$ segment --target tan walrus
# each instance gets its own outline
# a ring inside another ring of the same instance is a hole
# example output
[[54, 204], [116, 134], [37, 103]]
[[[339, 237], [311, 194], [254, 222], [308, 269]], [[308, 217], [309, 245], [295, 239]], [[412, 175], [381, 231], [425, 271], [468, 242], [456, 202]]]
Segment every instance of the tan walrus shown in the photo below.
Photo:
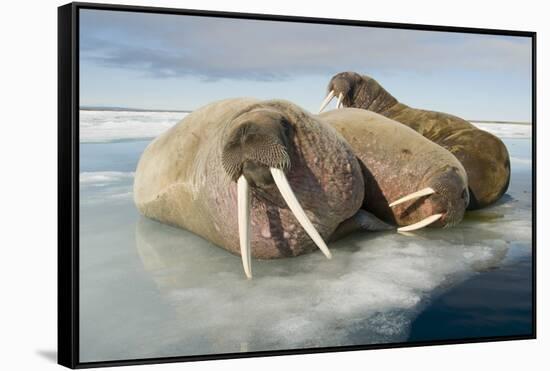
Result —
[[240, 254], [247, 277], [251, 277], [251, 256], [258, 258], [274, 258], [294, 256], [313, 251], [317, 245], [329, 259], [330, 253], [324, 241], [360, 228], [385, 229], [389, 226], [359, 209], [363, 203], [365, 187], [360, 166], [351, 148], [335, 129], [290, 102], [277, 100], [265, 101], [243, 98], [224, 100], [210, 104], [190, 114], [180, 122], [150, 143], [140, 158], [135, 175], [134, 196], [135, 205], [143, 215], [171, 225], [182, 227], [235, 254]]
[[455, 225], [462, 220], [469, 199], [467, 185], [467, 175], [461, 163], [447, 150], [425, 138], [413, 130], [395, 121], [370, 111], [352, 108], [344, 108], [321, 113], [318, 117], [333, 126], [349, 143], [362, 166], [365, 188], [364, 208], [385, 221], [402, 226], [398, 231], [409, 231], [427, 226], [444, 227]]
[[479, 129], [470, 123], [458, 117], [444, 113], [411, 108], [399, 102], [375, 80], [370, 77], [352, 72], [342, 72], [333, 76], [328, 85], [328, 94], [321, 107], [321, 112], [334, 96], [338, 98], [338, 107], [352, 107], [366, 109], [383, 115], [408, 126], [430, 140], [444, 147], [457, 157], [464, 167], [468, 175], [470, 198], [469, 209], [477, 209], [494, 203], [506, 192], [510, 179], [510, 162], [508, 152], [503, 142], [495, 136], [485, 131]]

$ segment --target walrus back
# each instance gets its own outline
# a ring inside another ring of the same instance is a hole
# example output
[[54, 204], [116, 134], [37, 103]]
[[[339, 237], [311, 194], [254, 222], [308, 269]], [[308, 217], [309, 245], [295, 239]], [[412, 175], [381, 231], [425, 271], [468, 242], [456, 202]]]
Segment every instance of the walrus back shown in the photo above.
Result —
[[371, 158], [365, 160], [372, 161], [377, 158], [388, 164], [394, 162], [402, 168], [416, 165], [406, 160], [414, 157], [418, 161], [425, 158], [425, 163], [441, 162], [442, 164], [455, 163], [463, 170], [458, 161], [450, 152], [422, 136], [414, 130], [382, 115], [366, 110], [354, 108], [346, 108], [326, 112], [319, 116], [327, 121], [354, 147], [354, 152], [360, 156], [368, 153]]
[[417, 109], [400, 104], [383, 114], [413, 129], [428, 139], [440, 145], [454, 154], [463, 165], [468, 173], [471, 198], [469, 209], [475, 209], [487, 206], [497, 201], [508, 189], [511, 173], [509, 155], [505, 145], [499, 138], [488, 132], [478, 128], [469, 122], [453, 115], [440, 112]]
[[[191, 202], [197, 198], [202, 186], [206, 181], [208, 161], [212, 151], [219, 151], [216, 147], [217, 139], [222, 132], [221, 127], [237, 111], [257, 101], [245, 98], [217, 101], [187, 115], [184, 119], [151, 142], [141, 156], [136, 169], [134, 185], [134, 202], [142, 214], [172, 224], [182, 224], [171, 220], [162, 220], [167, 218], [167, 210], [175, 209], [175, 202]], [[166, 207], [153, 207], [161, 201]]]
[[406, 125], [430, 140], [441, 145], [445, 141], [450, 137], [454, 137], [459, 132], [465, 130], [477, 129], [474, 125], [467, 121], [456, 116], [442, 112], [425, 110], [413, 108], [400, 103], [382, 114], [391, 119]]
[[[431, 171], [437, 171], [442, 168], [449, 166], [455, 167], [462, 178], [467, 179], [465, 170], [456, 157], [447, 150], [424, 137], [412, 129], [377, 113], [361, 109], [351, 108], [345, 108], [326, 112], [318, 116], [331, 125], [348, 141], [357, 157], [365, 164], [372, 164], [375, 168], [400, 169], [396, 172], [388, 172], [387, 176], [402, 179], [405, 174], [423, 174], [428, 176]], [[410, 184], [413, 188], [418, 179], [412, 179]]]

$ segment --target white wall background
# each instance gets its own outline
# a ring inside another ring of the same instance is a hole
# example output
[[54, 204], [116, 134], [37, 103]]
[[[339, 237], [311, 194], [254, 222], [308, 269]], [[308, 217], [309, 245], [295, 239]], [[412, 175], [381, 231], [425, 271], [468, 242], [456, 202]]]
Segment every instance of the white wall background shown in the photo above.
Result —
[[[56, 0], [3, 2], [0, 26], [0, 73], [1, 109], [3, 113], [0, 117], [0, 196], [0, 294], [0, 368], [6, 370], [46, 370], [60, 368], [55, 364], [56, 338], [56, 174], [57, 144], [56, 140], [57, 60], [57, 7], [65, 2]], [[327, 2], [315, 1], [279, 0], [264, 2], [250, 0], [122, 1], [118, 3], [199, 9], [337, 18], [459, 26], [530, 30], [538, 32], [538, 140], [539, 144], [538, 205], [539, 214], [538, 253], [538, 341], [527, 341], [306, 355], [129, 367], [125, 369], [190, 370], [262, 369], [271, 370], [303, 368], [362, 370], [412, 369], [433, 370], [495, 369], [504, 370], [541, 369], [540, 363], [548, 360], [547, 352], [550, 347], [548, 310], [549, 262], [547, 224], [550, 220], [545, 211], [549, 210], [549, 198], [545, 192], [550, 186], [545, 164], [550, 158], [550, 150], [544, 143], [550, 136], [548, 87], [550, 56], [548, 12], [543, 1], [494, 1], [462, 0], [453, 2], [416, 0], [412, 1], [364, 1], [342, 0]]]

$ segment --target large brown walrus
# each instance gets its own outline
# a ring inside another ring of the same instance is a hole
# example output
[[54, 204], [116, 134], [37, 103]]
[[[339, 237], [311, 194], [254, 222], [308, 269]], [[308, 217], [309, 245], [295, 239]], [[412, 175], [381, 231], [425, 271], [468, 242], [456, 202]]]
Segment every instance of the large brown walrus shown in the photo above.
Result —
[[360, 209], [364, 198], [364, 183], [360, 166], [351, 148], [335, 129], [290, 102], [277, 100], [265, 101], [243, 98], [218, 101], [193, 112], [148, 145], [141, 157], [136, 170], [134, 188], [134, 202], [143, 215], [162, 222], [184, 228], [235, 254], [240, 254], [247, 277], [251, 277], [251, 256], [258, 258], [272, 258], [296, 256], [314, 250], [317, 245], [329, 259], [330, 253], [324, 241], [357, 229], [387, 229], [387, 225]]
[[508, 152], [503, 142], [495, 136], [485, 131], [479, 129], [470, 123], [458, 117], [449, 114], [412, 108], [399, 102], [373, 78], [353, 72], [342, 72], [333, 76], [328, 85], [328, 94], [321, 107], [321, 112], [334, 96], [338, 98], [338, 107], [353, 107], [369, 110], [383, 115], [408, 126], [430, 140], [449, 150], [463, 165], [468, 175], [470, 198], [468, 209], [477, 209], [490, 205], [499, 199], [507, 190], [510, 179], [510, 162]]
[[395, 121], [373, 112], [361, 109], [345, 108], [330, 111], [320, 114], [320, 118], [335, 128], [349, 143], [362, 166], [365, 188], [364, 208], [383, 220], [403, 227], [397, 230], [404, 231], [415, 230], [426, 226], [445, 227], [454, 225], [462, 220], [469, 198], [467, 186], [467, 175], [461, 163], [447, 150], [425, 138], [413, 130]]

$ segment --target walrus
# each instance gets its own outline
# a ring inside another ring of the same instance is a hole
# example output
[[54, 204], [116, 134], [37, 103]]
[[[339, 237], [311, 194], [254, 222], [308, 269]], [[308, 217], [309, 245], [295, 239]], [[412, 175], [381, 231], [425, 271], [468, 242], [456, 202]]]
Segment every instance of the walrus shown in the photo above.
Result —
[[328, 94], [321, 107], [321, 112], [333, 98], [338, 97], [337, 107], [352, 107], [365, 109], [378, 113], [410, 127], [425, 137], [450, 151], [463, 165], [468, 175], [470, 199], [468, 209], [478, 209], [493, 204], [507, 191], [509, 185], [511, 172], [509, 155], [506, 146], [499, 138], [483, 130], [477, 128], [469, 122], [458, 117], [445, 113], [412, 108], [398, 101], [373, 78], [353, 72], [341, 72], [332, 77], [328, 85]]
[[397, 231], [410, 231], [428, 226], [437, 227], [449, 227], [461, 221], [469, 201], [468, 180], [464, 167], [449, 151], [427, 139], [413, 130], [395, 121], [374, 112], [353, 108], [342, 108], [322, 113], [317, 116], [335, 128], [348, 142], [362, 167], [365, 189], [365, 194], [363, 208], [385, 221], [402, 227]]
[[281, 100], [261, 101], [249, 98], [236, 98], [211, 103], [191, 113], [180, 122], [150, 143], [141, 156], [135, 173], [134, 200], [139, 211], [147, 217], [186, 229], [237, 255], [241, 255], [246, 277], [252, 278], [250, 257], [265, 259], [295, 256], [313, 251], [316, 245], [329, 259], [332, 255], [324, 241], [360, 229], [388, 229], [388, 225], [362, 210], [365, 187], [360, 166], [351, 148], [335, 129], [290, 102]]

